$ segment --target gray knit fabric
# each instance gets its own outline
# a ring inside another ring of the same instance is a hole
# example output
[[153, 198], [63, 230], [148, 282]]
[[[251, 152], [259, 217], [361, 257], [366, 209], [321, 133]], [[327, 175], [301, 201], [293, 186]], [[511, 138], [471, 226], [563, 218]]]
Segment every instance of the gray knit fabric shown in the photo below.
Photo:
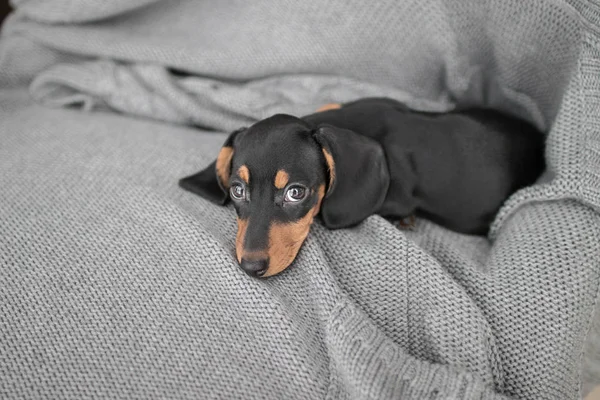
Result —
[[[14, 0], [17, 11], [3, 27], [0, 48], [0, 398], [127, 399], [173, 398], [328, 399], [579, 399], [581, 354], [594, 310], [600, 277], [600, 7], [586, 1], [534, 0], [278, 1]], [[234, 260], [235, 214], [231, 207], [218, 207], [178, 188], [176, 181], [213, 160], [226, 134], [193, 129], [192, 124], [223, 133], [276, 112], [304, 114], [329, 101], [345, 101], [369, 95], [390, 96], [423, 110], [448, 110], [458, 105], [483, 104], [522, 116], [548, 132], [548, 171], [538, 184], [514, 194], [499, 213], [488, 238], [456, 234], [422, 219], [414, 231], [402, 231], [376, 215], [353, 229], [329, 231], [316, 222], [294, 265], [277, 277], [256, 281], [243, 273]]]

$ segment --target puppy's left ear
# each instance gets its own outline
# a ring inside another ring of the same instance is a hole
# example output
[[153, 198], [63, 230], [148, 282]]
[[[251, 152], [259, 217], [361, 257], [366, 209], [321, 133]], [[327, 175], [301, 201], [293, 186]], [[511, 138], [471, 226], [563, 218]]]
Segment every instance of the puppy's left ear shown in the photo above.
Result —
[[206, 199], [216, 204], [225, 205], [229, 199], [229, 180], [231, 173], [231, 167], [234, 151], [234, 140], [237, 135], [246, 130], [246, 128], [241, 128], [231, 133], [223, 145], [216, 159], [209, 166], [197, 173], [181, 179], [178, 183], [181, 187]]
[[386, 197], [390, 182], [389, 172], [386, 159], [382, 148], [378, 143], [367, 137], [346, 129], [342, 129], [328, 125], [321, 125], [313, 132], [313, 137], [321, 146], [328, 172], [328, 188], [322, 204], [320, 213], [325, 226], [330, 229], [350, 227], [359, 223], [380, 209]]

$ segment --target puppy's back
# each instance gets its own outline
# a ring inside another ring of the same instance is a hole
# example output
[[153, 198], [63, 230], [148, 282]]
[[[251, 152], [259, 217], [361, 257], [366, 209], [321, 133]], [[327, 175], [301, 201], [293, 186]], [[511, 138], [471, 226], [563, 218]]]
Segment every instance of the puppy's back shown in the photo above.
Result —
[[[430, 113], [411, 110], [402, 103], [387, 98], [368, 98], [345, 104], [340, 108], [310, 115], [304, 118], [311, 125], [325, 123], [352, 130], [379, 142], [386, 155], [392, 181], [384, 209], [387, 217], [403, 217], [393, 211], [406, 209], [400, 205], [393, 206], [398, 201], [393, 194], [409, 191], [415, 197], [411, 203], [417, 204], [418, 211], [432, 220], [459, 232], [481, 234], [485, 233], [502, 203], [516, 190], [534, 183], [544, 169], [544, 150], [545, 136], [530, 124], [522, 120], [493, 110], [481, 109], [460, 110], [447, 113]], [[408, 188], [402, 187], [409, 182], [416, 182], [414, 187]], [[405, 167], [411, 164], [410, 171]]]

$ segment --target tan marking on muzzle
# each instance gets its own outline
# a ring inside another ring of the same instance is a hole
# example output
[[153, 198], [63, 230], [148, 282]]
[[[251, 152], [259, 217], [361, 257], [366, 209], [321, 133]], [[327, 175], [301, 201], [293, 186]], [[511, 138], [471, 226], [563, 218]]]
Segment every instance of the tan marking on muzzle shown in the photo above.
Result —
[[318, 190], [318, 200], [314, 207], [301, 219], [292, 223], [275, 223], [271, 224], [269, 232], [269, 246], [268, 250], [269, 262], [269, 266], [263, 277], [273, 276], [283, 271], [293, 262], [308, 234], [315, 216], [318, 214], [325, 191], [324, 185], [321, 185]]
[[228, 146], [221, 147], [221, 149], [217, 157], [216, 164], [216, 170], [217, 176], [223, 186], [223, 187], [229, 188], [229, 180], [231, 173], [231, 162], [234, 152], [233, 148]]
[[246, 165], [242, 165], [238, 170], [238, 174], [243, 181], [247, 184], [249, 184], [250, 177], [250, 173], [248, 168]]
[[238, 228], [236, 239], [236, 258], [240, 264], [242, 259], [243, 253], [243, 245], [247, 228], [248, 222], [246, 219], [242, 219], [238, 218], [237, 220]]
[[283, 189], [287, 184], [289, 180], [289, 176], [287, 172], [285, 170], [281, 169], [279, 171], [278, 169], [276, 176], [275, 175], [274, 186], [278, 189]]
[[339, 109], [341, 108], [341, 104], [337, 103], [330, 103], [326, 104], [317, 109], [316, 112], [321, 112], [330, 110]]

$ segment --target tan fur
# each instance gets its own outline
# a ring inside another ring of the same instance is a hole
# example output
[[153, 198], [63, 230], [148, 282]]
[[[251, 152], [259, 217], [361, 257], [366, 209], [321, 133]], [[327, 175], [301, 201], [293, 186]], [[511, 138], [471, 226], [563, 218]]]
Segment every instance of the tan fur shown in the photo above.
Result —
[[321, 185], [318, 190], [318, 200], [315, 207], [313, 207], [313, 216], [315, 216], [320, 212], [321, 204], [325, 194], [325, 185]]
[[238, 218], [237, 221], [238, 225], [238, 229], [236, 237], [236, 256], [239, 263], [241, 263], [244, 248], [244, 241], [248, 223], [248, 221], [243, 219]]
[[301, 219], [295, 222], [286, 224], [278, 223], [273, 223], [270, 228], [269, 233], [269, 247], [268, 251], [269, 261], [269, 267], [264, 276], [265, 277], [276, 275], [288, 267], [295, 258], [308, 234], [314, 218], [319, 212], [325, 189], [324, 185], [319, 187], [318, 196], [318, 200], [314, 207]]
[[322, 151], [324, 155], [328, 167], [329, 177], [329, 188], [331, 188], [336, 178], [335, 169], [335, 163], [332, 156], [327, 150], [323, 148]]
[[242, 259], [249, 260], [254, 260], [269, 259], [269, 266], [264, 276], [265, 277], [276, 275], [288, 267], [295, 258], [308, 234], [315, 217], [319, 212], [325, 192], [325, 185], [321, 185], [318, 190], [318, 199], [314, 207], [301, 219], [295, 222], [286, 224], [280, 223], [273, 223], [270, 228], [269, 233], [269, 246], [267, 251], [256, 251], [244, 252], [244, 241], [248, 224], [247, 220], [237, 218], [238, 228], [236, 239], [236, 254], [237, 260], [241, 263]]
[[341, 108], [341, 104], [337, 103], [328, 103], [318, 108], [316, 112], [321, 112], [330, 110], [339, 109]]
[[275, 175], [274, 186], [278, 189], [283, 189], [287, 184], [289, 180], [289, 176], [287, 172], [281, 169], [279, 171], [278, 169], [276, 176]]
[[232, 147], [224, 146], [220, 151], [217, 157], [216, 164], [216, 169], [217, 175], [222, 185], [227, 188], [229, 187], [229, 180], [231, 172], [231, 162], [233, 155], [234, 151]]
[[248, 168], [246, 165], [242, 165], [238, 170], [238, 174], [243, 181], [247, 184], [249, 184], [250, 178], [250, 173]]

